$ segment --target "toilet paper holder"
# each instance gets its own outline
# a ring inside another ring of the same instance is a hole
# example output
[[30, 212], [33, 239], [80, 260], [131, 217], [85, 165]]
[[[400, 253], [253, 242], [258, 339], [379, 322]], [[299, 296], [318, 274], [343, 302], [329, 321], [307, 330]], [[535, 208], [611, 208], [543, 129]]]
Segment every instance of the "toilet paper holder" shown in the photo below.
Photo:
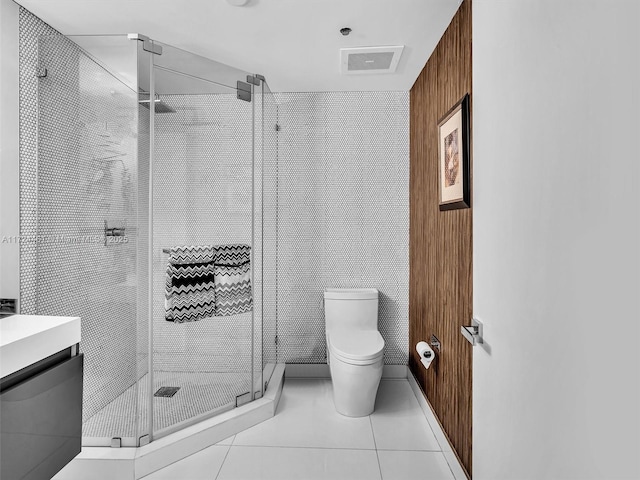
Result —
[[437, 358], [436, 356], [436, 352], [426, 341], [421, 341], [416, 344], [416, 350], [420, 358], [421, 363], [423, 364], [426, 369], [428, 369], [433, 361]]
[[431, 337], [430, 341], [430, 345], [431, 347], [439, 352], [441, 348], [441, 344], [439, 340], [436, 336], [432, 334]]

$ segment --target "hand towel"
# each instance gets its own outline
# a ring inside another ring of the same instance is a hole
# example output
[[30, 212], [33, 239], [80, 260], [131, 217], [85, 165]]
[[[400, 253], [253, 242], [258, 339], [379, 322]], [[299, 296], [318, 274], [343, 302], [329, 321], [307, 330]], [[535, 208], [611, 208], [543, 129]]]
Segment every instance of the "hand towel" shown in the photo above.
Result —
[[166, 272], [165, 299], [165, 320], [177, 323], [195, 321], [215, 315], [215, 302], [214, 267], [213, 258], [215, 250], [210, 246], [178, 246], [170, 248], [170, 254]]
[[252, 305], [251, 269], [250, 256], [250, 246], [239, 244], [233, 245], [223, 245], [217, 246], [214, 256], [215, 304], [217, 316], [228, 316], [251, 311]]

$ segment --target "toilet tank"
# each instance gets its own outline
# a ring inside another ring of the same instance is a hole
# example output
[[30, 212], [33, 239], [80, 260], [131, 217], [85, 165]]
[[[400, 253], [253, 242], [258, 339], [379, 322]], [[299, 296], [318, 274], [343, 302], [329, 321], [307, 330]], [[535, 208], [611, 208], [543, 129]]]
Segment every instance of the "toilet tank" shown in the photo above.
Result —
[[378, 290], [371, 288], [351, 289], [329, 288], [324, 291], [324, 303], [326, 330], [337, 328], [351, 328], [367, 330], [378, 330]]

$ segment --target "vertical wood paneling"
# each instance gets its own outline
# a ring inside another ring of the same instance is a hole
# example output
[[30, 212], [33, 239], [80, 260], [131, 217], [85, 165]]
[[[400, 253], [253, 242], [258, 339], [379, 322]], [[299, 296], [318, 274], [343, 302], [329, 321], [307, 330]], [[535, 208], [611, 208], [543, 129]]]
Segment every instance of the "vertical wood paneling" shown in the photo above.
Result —
[[[462, 4], [410, 92], [410, 280], [409, 303], [410, 342], [409, 365], [426, 395], [467, 472], [471, 473], [471, 442], [472, 346], [460, 335], [460, 325], [469, 324], [472, 314], [472, 209], [438, 211], [438, 145], [437, 122], [466, 93], [470, 94], [470, 108], [472, 108], [471, 75], [471, 0], [465, 0]], [[419, 340], [428, 340], [434, 333], [442, 343], [442, 350], [428, 371], [423, 368], [414, 347]], [[471, 137], [474, 124], [471, 120]]]

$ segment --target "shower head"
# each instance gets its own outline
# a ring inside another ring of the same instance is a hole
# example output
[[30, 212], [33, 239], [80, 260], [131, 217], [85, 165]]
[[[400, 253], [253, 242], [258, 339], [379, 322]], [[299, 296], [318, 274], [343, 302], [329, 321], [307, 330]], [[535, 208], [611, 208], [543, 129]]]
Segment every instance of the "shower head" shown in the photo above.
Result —
[[[155, 113], [159, 114], [166, 113], [175, 113], [175, 110], [157, 98], [154, 102], [155, 106]], [[149, 100], [145, 100], [147, 101], [140, 101], [139, 103], [144, 107], [148, 109], [149, 109]]]
[[[155, 107], [155, 113], [161, 114], [164, 113], [175, 113], [176, 111], [168, 105], [160, 100], [160, 99], [157, 95], [154, 101]], [[150, 100], [146, 99], [144, 100], [139, 100], [139, 102], [144, 108], [149, 108]]]

